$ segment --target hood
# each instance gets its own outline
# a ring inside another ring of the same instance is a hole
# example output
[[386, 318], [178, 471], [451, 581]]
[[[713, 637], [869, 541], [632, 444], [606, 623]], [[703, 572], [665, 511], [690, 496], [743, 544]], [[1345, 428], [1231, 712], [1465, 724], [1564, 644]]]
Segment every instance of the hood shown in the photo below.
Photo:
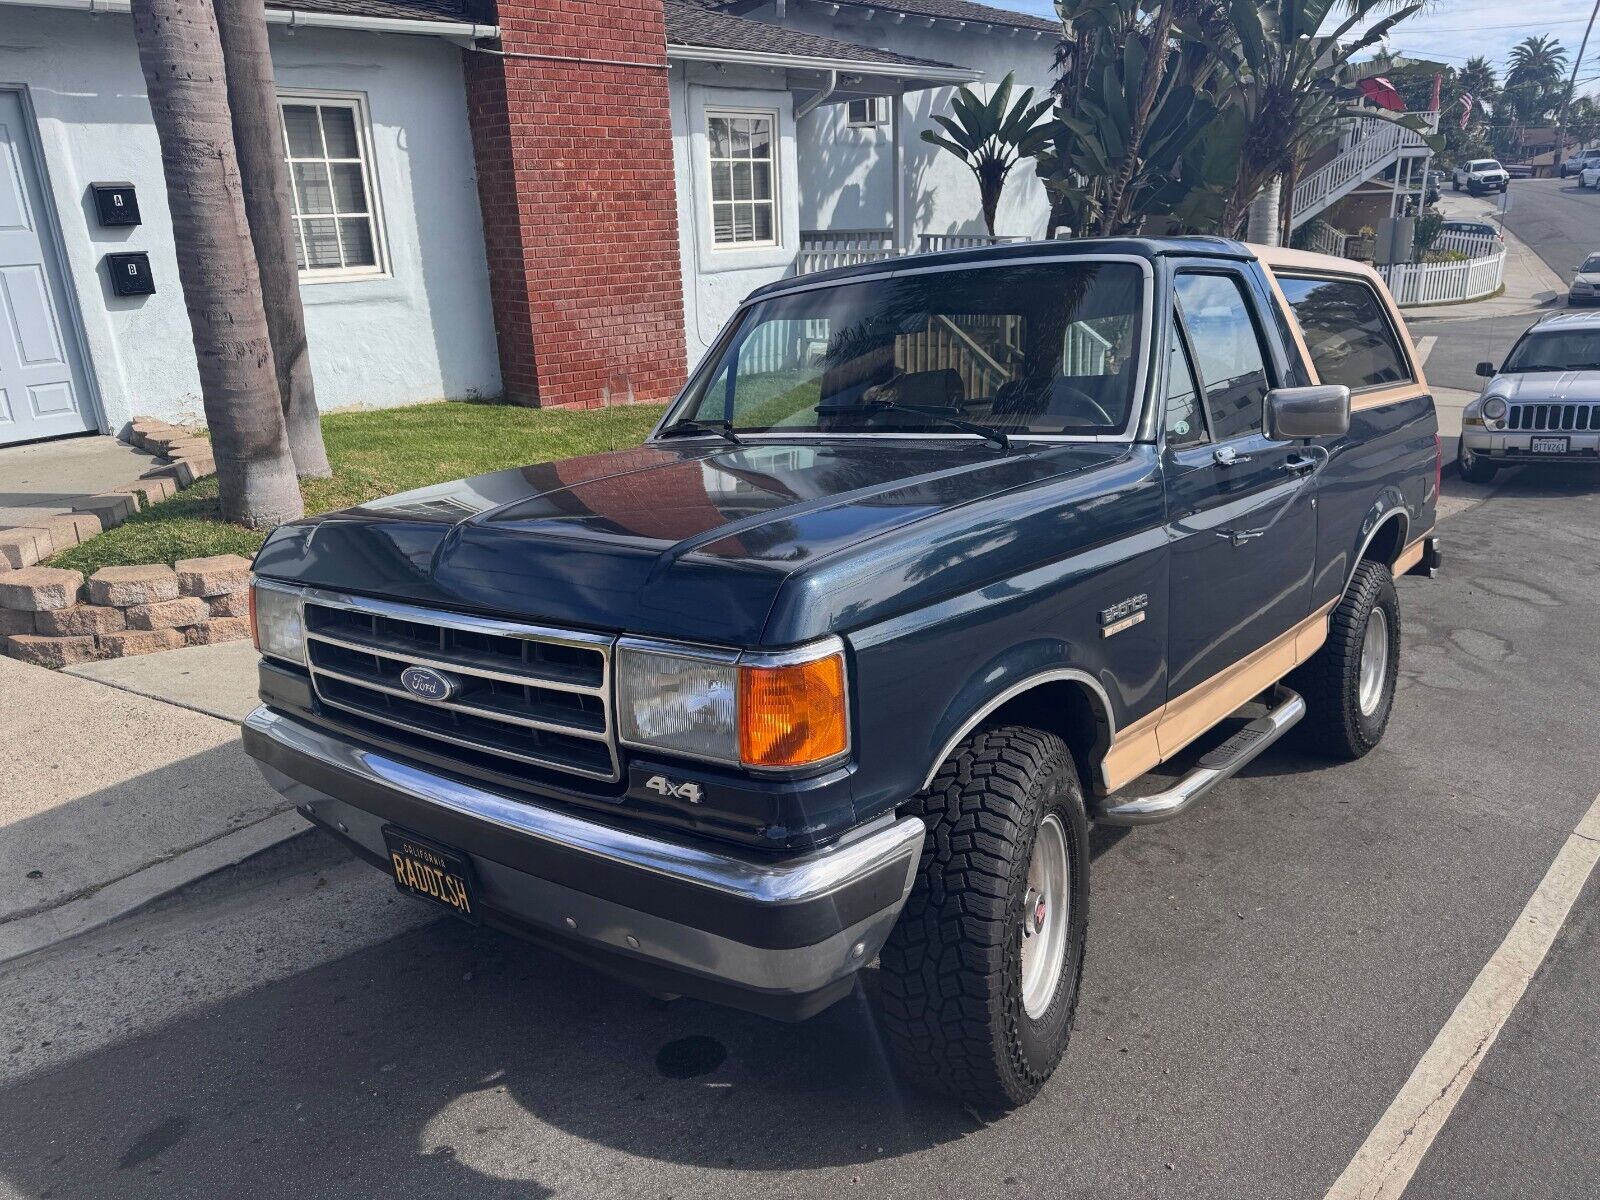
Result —
[[1586, 284], [1592, 287], [1600, 287], [1600, 272], [1589, 271], [1591, 272], [1580, 272], [1575, 275], [1573, 281], [1573, 285], [1582, 284]]
[[1600, 402], [1600, 370], [1555, 371], [1505, 375], [1494, 382], [1492, 394], [1502, 396], [1510, 403], [1547, 402], [1557, 401], [1572, 402]]
[[269, 538], [255, 565], [263, 576], [427, 605], [559, 625], [758, 646], [780, 586], [826, 559], [905, 533], [931, 515], [1113, 460], [1127, 448], [1093, 443], [1019, 447], [1004, 455], [987, 444], [950, 439], [874, 439], [781, 444], [670, 443], [514, 469], [426, 488], [281, 528]]

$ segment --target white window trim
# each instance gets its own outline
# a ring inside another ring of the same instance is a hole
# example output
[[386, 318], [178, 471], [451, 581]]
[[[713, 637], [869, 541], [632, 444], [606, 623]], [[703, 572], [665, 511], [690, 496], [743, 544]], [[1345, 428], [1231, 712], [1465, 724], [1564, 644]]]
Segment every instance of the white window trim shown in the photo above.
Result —
[[884, 96], [857, 97], [871, 104], [873, 117], [866, 121], [856, 121], [849, 116], [850, 107], [853, 101], [846, 104], [846, 122], [848, 128], [862, 130], [882, 130], [890, 124], [890, 112], [889, 105], [892, 97]]
[[[383, 199], [379, 188], [367, 100], [365, 92], [294, 88], [278, 88], [277, 93], [281, 128], [282, 117], [281, 110], [285, 103], [303, 103], [350, 107], [354, 112], [354, 121], [362, 163], [364, 184], [366, 188], [376, 261], [375, 265], [342, 268], [302, 269], [297, 273], [301, 285], [366, 281], [393, 278], [385, 228]], [[290, 184], [291, 192], [294, 186], [291, 172]], [[289, 149], [285, 141], [286, 162]]]
[[[780, 171], [780, 148], [781, 130], [779, 110], [764, 108], [723, 107], [706, 106], [704, 113], [702, 133], [705, 139], [704, 161], [707, 184], [706, 212], [709, 218], [710, 246], [712, 253], [739, 252], [780, 247], [783, 242]], [[713, 167], [715, 160], [711, 153], [710, 122], [717, 118], [767, 118], [770, 122], [769, 162], [771, 186], [772, 236], [764, 240], [718, 242], [715, 237], [715, 215], [717, 202], [714, 198]]]

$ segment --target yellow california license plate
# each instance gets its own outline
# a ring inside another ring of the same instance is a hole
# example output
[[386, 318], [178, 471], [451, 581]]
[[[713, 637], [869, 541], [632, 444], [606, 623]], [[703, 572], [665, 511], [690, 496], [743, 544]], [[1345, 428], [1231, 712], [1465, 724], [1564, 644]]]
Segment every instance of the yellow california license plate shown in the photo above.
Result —
[[469, 861], [460, 853], [387, 825], [383, 833], [396, 886], [403, 892], [441, 905], [468, 921], [478, 922], [474, 882]]

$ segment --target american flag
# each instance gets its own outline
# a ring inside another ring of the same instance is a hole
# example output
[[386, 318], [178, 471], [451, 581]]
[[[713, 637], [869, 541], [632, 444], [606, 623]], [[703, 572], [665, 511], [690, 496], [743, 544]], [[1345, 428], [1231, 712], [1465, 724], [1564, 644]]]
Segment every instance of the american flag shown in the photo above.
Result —
[[1467, 129], [1475, 103], [1475, 97], [1469, 93], [1463, 93], [1460, 99], [1462, 112], [1460, 117], [1459, 128], [1464, 131]]

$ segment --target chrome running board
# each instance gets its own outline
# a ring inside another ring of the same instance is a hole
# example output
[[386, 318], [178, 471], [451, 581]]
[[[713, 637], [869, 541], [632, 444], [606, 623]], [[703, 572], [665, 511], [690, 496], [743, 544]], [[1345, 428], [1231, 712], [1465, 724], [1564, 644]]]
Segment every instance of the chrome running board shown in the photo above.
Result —
[[1171, 787], [1159, 793], [1103, 806], [1096, 817], [1097, 821], [1110, 825], [1129, 826], [1158, 823], [1178, 817], [1214, 786], [1233, 775], [1276, 741], [1306, 714], [1306, 706], [1302, 696], [1279, 685], [1271, 697], [1272, 708], [1263, 716], [1254, 720], [1200, 758], [1194, 769]]

